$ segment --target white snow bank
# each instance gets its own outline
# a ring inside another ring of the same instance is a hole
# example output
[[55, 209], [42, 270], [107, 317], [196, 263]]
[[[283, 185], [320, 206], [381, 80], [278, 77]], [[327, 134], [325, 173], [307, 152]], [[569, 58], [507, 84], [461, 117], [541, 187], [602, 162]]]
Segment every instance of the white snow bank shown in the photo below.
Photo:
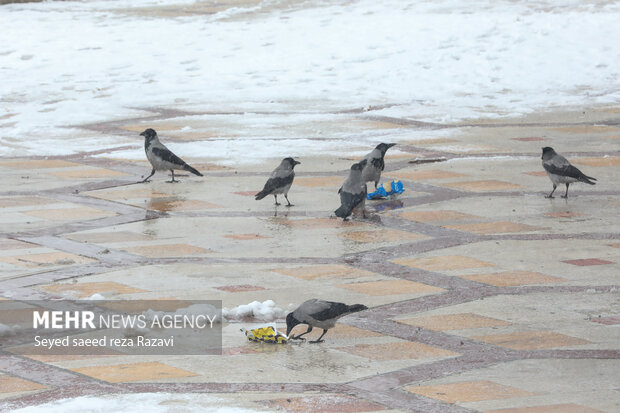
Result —
[[7, 336], [11, 336], [15, 335], [17, 331], [20, 327], [16, 325], [11, 326], [0, 323], [0, 337]]
[[174, 412], [197, 413], [253, 413], [261, 411], [233, 406], [233, 402], [201, 394], [140, 393], [138, 394], [119, 394], [100, 396], [79, 397], [70, 399], [64, 399], [49, 403], [12, 410], [15, 413], [54, 413], [58, 412], [69, 413], [109, 413], [142, 411], [152, 413], [170, 413]]

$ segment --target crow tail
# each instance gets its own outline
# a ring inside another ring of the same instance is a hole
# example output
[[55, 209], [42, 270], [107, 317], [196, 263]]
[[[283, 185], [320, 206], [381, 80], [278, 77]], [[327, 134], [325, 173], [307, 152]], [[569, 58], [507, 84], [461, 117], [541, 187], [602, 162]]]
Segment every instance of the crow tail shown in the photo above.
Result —
[[338, 217], [345, 219], [350, 215], [351, 215], [352, 210], [351, 209], [346, 207], [343, 205], [342, 205], [335, 211], [335, 215]]
[[596, 181], [598, 179], [584, 175], [582, 175], [579, 180], [581, 182], [586, 183], [591, 185], [595, 185], [596, 183], [592, 181]]
[[185, 170], [190, 172], [198, 176], [203, 176], [203, 174], [199, 172], [199, 171], [187, 164], [186, 164], [184, 168]]
[[261, 191], [255, 195], [255, 200], [260, 200], [270, 194], [266, 191], [264, 190], [262, 191]]

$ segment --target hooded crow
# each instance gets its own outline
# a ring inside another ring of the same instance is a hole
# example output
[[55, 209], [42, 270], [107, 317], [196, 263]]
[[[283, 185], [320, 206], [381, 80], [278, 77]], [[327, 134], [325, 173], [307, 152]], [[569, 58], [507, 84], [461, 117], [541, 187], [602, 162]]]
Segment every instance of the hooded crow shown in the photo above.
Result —
[[343, 303], [326, 301], [319, 299], [309, 299], [301, 304], [297, 309], [287, 315], [286, 319], [287, 327], [287, 336], [290, 336], [291, 332], [296, 325], [301, 324], [308, 324], [307, 331], [295, 337], [289, 337], [292, 339], [301, 339], [302, 336], [312, 331], [313, 327], [323, 328], [323, 332], [319, 338], [309, 343], [319, 343], [323, 341], [322, 338], [330, 328], [333, 328], [339, 318], [352, 313], [362, 311], [367, 309], [366, 305], [356, 304], [350, 306]]
[[362, 171], [368, 161], [364, 160], [351, 166], [349, 175], [338, 192], [340, 195], [341, 205], [335, 212], [336, 215], [344, 220], [353, 213], [354, 208], [361, 208], [364, 219], [366, 217], [364, 209], [367, 191], [365, 182], [362, 177]]
[[275, 199], [275, 205], [280, 205], [277, 200], [277, 194], [283, 194], [287, 201], [287, 207], [293, 206], [288, 199], [287, 194], [291, 186], [295, 176], [294, 167], [301, 163], [289, 157], [283, 159], [279, 166], [271, 173], [270, 177], [265, 184], [263, 190], [255, 195], [255, 200], [260, 200], [269, 195], [273, 195]]
[[188, 171], [198, 176], [203, 176], [201, 173], [189, 165], [184, 161], [178, 157], [159, 141], [158, 135], [155, 130], [148, 128], [139, 135], [146, 137], [145, 138], [145, 150], [147, 158], [152, 166], [151, 174], [142, 181], [140, 183], [148, 182], [148, 180], [157, 170], [161, 171], [170, 170], [172, 174], [172, 178], [170, 182], [180, 182], [174, 179], [174, 170], [183, 170]]
[[567, 198], [569, 185], [574, 182], [583, 182], [591, 185], [595, 185], [596, 178], [587, 176], [574, 166], [563, 156], [555, 152], [553, 148], [549, 147], [544, 147], [542, 150], [542, 164], [549, 177], [553, 184], [553, 189], [550, 194], [545, 197], [549, 198], [553, 198], [553, 194], [558, 184], [566, 184], [566, 191], [562, 198]]
[[362, 173], [364, 182], [374, 181], [376, 190], [380, 180], [381, 174], [385, 166], [384, 157], [388, 149], [395, 145], [395, 143], [380, 143], [377, 147], [363, 158], [367, 163]]

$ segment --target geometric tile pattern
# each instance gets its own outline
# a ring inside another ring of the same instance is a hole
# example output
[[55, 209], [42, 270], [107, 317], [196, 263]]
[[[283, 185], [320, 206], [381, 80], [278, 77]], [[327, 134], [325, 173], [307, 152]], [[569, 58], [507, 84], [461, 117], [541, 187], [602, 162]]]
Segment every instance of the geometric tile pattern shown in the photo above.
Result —
[[126, 364], [73, 368], [71, 370], [91, 377], [111, 383], [159, 380], [197, 376], [197, 374], [189, 371], [170, 366], [166, 364], [158, 362], [139, 362], [137, 363]]
[[19, 378], [6, 375], [0, 375], [0, 393], [7, 393], [24, 392], [37, 390], [41, 390], [47, 388], [46, 386], [30, 381]]
[[453, 221], [458, 220], [475, 219], [479, 217], [473, 215], [462, 213], [457, 211], [445, 210], [437, 210], [433, 211], [410, 211], [402, 212], [400, 215], [402, 218], [418, 222]]
[[403, 294], [430, 293], [445, 291], [440, 288], [408, 280], [388, 280], [386, 281], [381, 281], [365, 282], [345, 284], [338, 285], [338, 287], [347, 289], [372, 296], [377, 296]]
[[470, 224], [452, 225], [445, 226], [447, 228], [462, 231], [472, 232], [478, 234], [514, 233], [519, 232], [527, 232], [539, 230], [540, 228], [523, 224], [508, 222], [489, 222], [487, 223]]
[[70, 292], [76, 294], [78, 298], [89, 297], [97, 293], [105, 293], [128, 294], [145, 292], [145, 290], [114, 282], [86, 282], [82, 283], [67, 283], [47, 285], [38, 288], [51, 292], [56, 293]]
[[436, 256], [438, 257], [421, 258], [399, 259], [392, 260], [394, 263], [424, 270], [431, 271], [440, 271], [455, 270], [477, 268], [494, 266], [493, 264], [475, 259], [470, 257], [460, 256]]
[[466, 275], [461, 277], [469, 280], [483, 283], [500, 287], [553, 283], [566, 281], [564, 279], [556, 277], [550, 276], [535, 272], [523, 271], [508, 271], [506, 272], [502, 272], [483, 274]]
[[401, 342], [378, 344], [360, 344], [350, 347], [341, 347], [337, 349], [357, 356], [381, 361], [390, 360], [420, 359], [429, 358], [449, 357], [458, 356], [458, 354], [448, 350], [430, 346], [421, 343], [406, 341], [408, 342]]
[[350, 413], [374, 411], [380, 411], [385, 410], [385, 407], [378, 404], [363, 400], [358, 399], [342, 394], [333, 394], [331, 395], [319, 395], [280, 399], [264, 400], [260, 403], [271, 409], [275, 409], [276, 411], [297, 412], [325, 411], [327, 407], [330, 412], [339, 413]]
[[590, 266], [603, 265], [612, 264], [613, 262], [601, 259], [595, 258], [590, 258], [586, 259], [582, 259], [566, 260], [562, 261], [562, 262], [578, 266]]
[[510, 325], [511, 323], [501, 320], [489, 317], [485, 317], [470, 313], [462, 313], [460, 314], [450, 314], [396, 320], [401, 323], [423, 328], [434, 331], [460, 330], [465, 329], [502, 326]]
[[549, 331], [536, 331], [532, 332], [520, 332], [508, 334], [489, 335], [476, 337], [474, 339], [480, 341], [515, 350], [530, 350], [559, 347], [584, 345], [590, 343], [589, 341]]
[[416, 394], [450, 403], [459, 403], [503, 399], [519, 397], [532, 396], [536, 394], [513, 387], [503, 385], [490, 381], [471, 381], [439, 385], [421, 386], [413, 386], [405, 387], [406, 390]]
[[572, 404], [559, 404], [535, 406], [530, 407], [510, 408], [495, 410], [487, 410], [483, 413], [604, 413], [601, 411], [586, 407], [570, 403]]
[[277, 268], [271, 269], [271, 271], [284, 275], [290, 276], [302, 279], [311, 280], [322, 278], [332, 279], [333, 278], [359, 278], [363, 277], [374, 276], [375, 274], [370, 272], [343, 265], [313, 265], [311, 266], [285, 268]]
[[474, 191], [478, 192], [489, 191], [496, 191], [518, 189], [522, 189], [524, 188], [520, 185], [502, 181], [494, 180], [481, 180], [477, 181], [453, 182], [447, 183], [443, 183], [442, 185], [450, 188], [463, 190], [468, 191]]

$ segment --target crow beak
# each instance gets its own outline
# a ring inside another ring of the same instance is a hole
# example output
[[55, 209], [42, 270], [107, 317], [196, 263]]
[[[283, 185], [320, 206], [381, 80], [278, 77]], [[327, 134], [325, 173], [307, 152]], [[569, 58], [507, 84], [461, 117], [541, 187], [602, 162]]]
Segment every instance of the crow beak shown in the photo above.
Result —
[[291, 332], [294, 327], [287, 327], [287, 330], [286, 335], [289, 339], [291, 338], [290, 335]]
[[387, 148], [390, 148], [396, 145], [396, 143], [390, 143], [386, 145], [389, 147]]
[[301, 164], [301, 162], [295, 160], [294, 163], [296, 165]]
[[146, 136], [145, 132], [141, 132], [143, 133], [140, 133], [140, 136]]

